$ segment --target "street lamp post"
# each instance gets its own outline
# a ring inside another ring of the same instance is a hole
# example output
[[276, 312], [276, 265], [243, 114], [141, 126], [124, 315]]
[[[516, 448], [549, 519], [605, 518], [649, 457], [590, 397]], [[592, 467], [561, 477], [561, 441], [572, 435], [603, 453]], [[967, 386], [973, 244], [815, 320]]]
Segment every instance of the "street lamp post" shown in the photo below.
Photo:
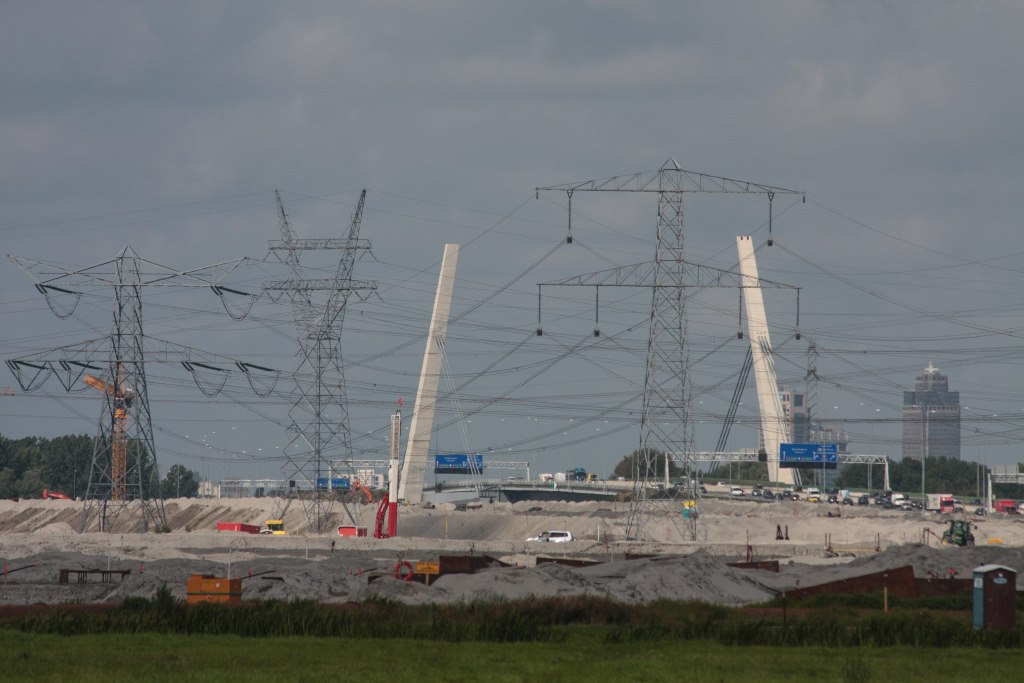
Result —
[[538, 442], [539, 444], [539, 418], [531, 417], [527, 419], [531, 421], [533, 441], [533, 467], [535, 472], [539, 472], [539, 467], [538, 463], [539, 455]]
[[924, 443], [922, 449], [921, 476], [921, 482], [922, 504], [926, 506], [927, 502], [925, 490], [926, 463], [926, 459], [930, 450], [930, 424], [931, 416], [935, 411], [926, 409], [924, 412], [925, 425]]
[[[839, 437], [841, 436], [835, 427], [839, 424], [838, 419], [838, 406], [833, 406], [834, 411], [833, 415], [834, 419], [833, 430], [832, 435], [836, 444], [837, 454], [837, 468], [838, 466], [838, 453]], [[823, 452], [822, 457], [821, 484], [820, 488], [824, 491], [827, 487], [826, 482], [826, 463], [827, 459]]]

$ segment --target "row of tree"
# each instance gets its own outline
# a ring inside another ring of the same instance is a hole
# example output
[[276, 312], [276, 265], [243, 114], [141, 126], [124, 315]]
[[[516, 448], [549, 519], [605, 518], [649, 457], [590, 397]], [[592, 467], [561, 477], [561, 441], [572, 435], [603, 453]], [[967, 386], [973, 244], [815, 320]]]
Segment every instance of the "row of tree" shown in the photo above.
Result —
[[[889, 463], [890, 489], [911, 495], [922, 492], [922, 475], [927, 493], [951, 493], [960, 498], [968, 499], [984, 495], [989, 468], [977, 462], [940, 457], [926, 457], [922, 472], [922, 460], [913, 458], [906, 458]], [[861, 465], [848, 465], [842, 469], [836, 483], [836, 487], [862, 489], [867, 487], [868, 467]], [[1012, 484], [993, 484], [993, 495], [998, 498], [1024, 499], [1024, 486]], [[871, 480], [875, 489], [880, 489], [884, 474], [881, 464], [872, 467]]]
[[[44, 488], [61, 492], [73, 497], [84, 496], [88, 487], [94, 447], [94, 438], [85, 434], [52, 438], [30, 437], [12, 440], [0, 435], [0, 498], [40, 498]], [[181, 465], [170, 466], [162, 480], [154, 479], [146, 494], [153, 498], [194, 497], [198, 495], [199, 481], [197, 473]]]
[[[933, 493], [950, 493], [963, 498], [972, 498], [983, 494], [989, 469], [979, 463], [942, 457], [927, 457], [924, 463], [924, 479], [927, 491]], [[618, 462], [612, 474], [629, 479], [643, 478], [645, 469], [647, 479], [663, 480], [665, 475], [666, 457], [663, 452], [652, 449], [646, 452], [638, 449]], [[729, 479], [740, 482], [769, 484], [767, 464], [762, 461], [715, 465], [701, 476], [705, 480]], [[870, 481], [872, 489], [880, 490], [884, 481], [883, 465], [847, 465], [840, 471], [835, 484], [835, 488], [866, 490]], [[889, 464], [891, 490], [912, 494], [921, 491], [922, 464], [920, 459], [905, 458]], [[999, 498], [1024, 499], [1024, 485], [998, 484], [994, 486], [994, 495]], [[668, 459], [669, 480], [674, 481], [685, 474], [675, 459]], [[814, 481], [819, 468], [797, 468], [803, 481]]]
[[[0, 436], [0, 498], [40, 498], [44, 488], [56, 490], [75, 497], [84, 495], [88, 486], [95, 438], [85, 435], [50, 438], [30, 437], [14, 440]], [[970, 498], [983, 491], [988, 469], [975, 462], [930, 456], [924, 462], [926, 491], [948, 493]], [[652, 449], [646, 452], [638, 449], [622, 459], [614, 468], [613, 476], [629, 479], [644, 478], [660, 480], [665, 477], [666, 457], [663, 452]], [[176, 463], [168, 469], [163, 479], [154, 481], [147, 493], [152, 498], [194, 497], [198, 495], [199, 481], [198, 473]], [[748, 462], [714, 467], [702, 475], [705, 480], [731, 478], [736, 481], [769, 483], [766, 463]], [[905, 458], [890, 463], [890, 482], [892, 490], [910, 493], [921, 491], [921, 463], [919, 459]], [[869, 467], [861, 465], [848, 465], [842, 469], [836, 481], [837, 488], [864, 489], [868, 487]], [[1024, 485], [998, 485], [996, 497], [1024, 499]], [[675, 459], [667, 459], [669, 480], [674, 481], [686, 475]], [[875, 465], [870, 472], [872, 487], [879, 490], [883, 481], [883, 466]], [[813, 481], [814, 468], [801, 468], [803, 480]]]

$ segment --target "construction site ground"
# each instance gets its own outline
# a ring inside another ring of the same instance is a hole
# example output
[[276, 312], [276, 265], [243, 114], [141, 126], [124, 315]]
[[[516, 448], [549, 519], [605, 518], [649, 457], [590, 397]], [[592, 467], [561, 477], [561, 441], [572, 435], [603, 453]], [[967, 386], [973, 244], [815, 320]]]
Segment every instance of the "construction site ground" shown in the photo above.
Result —
[[[285, 516], [286, 537], [215, 531], [218, 521], [261, 525], [274, 515], [276, 499], [178, 499], [165, 501], [169, 532], [140, 534], [117, 528], [105, 533], [77, 533], [82, 502], [54, 500], [0, 501], [0, 557], [7, 570], [0, 591], [0, 606], [117, 602], [128, 596], [150, 597], [164, 584], [183, 599], [190, 574], [243, 577], [243, 599], [309, 599], [333, 604], [382, 597], [414, 604], [546, 596], [595, 595], [635, 604], [662, 599], [699, 600], [722, 605], [755, 605], [787, 590], [909, 565], [919, 578], [969, 578], [976, 566], [995, 562], [1024, 573], [1024, 519], [1013, 514], [973, 517], [976, 547], [941, 546], [938, 539], [949, 524], [949, 515], [787, 501], [769, 503], [753, 500], [708, 499], [702, 504], [698, 541], [690, 540], [691, 526], [677, 511], [652, 514], [644, 523], [644, 541], [625, 541], [628, 503], [486, 503], [475, 509], [401, 507], [397, 538], [372, 539], [374, 505], [348, 503], [354, 521], [336, 504], [328, 533], [310, 533], [301, 504], [295, 501]], [[429, 586], [394, 578], [397, 562], [436, 562], [441, 555], [485, 555], [510, 566], [435, 578]], [[577, 540], [567, 543], [537, 543], [524, 540], [545, 530], [570, 530]], [[780, 572], [733, 568], [726, 563], [747, 560], [780, 560]], [[537, 563], [537, 556], [594, 560], [601, 563], [584, 567]], [[341, 537], [335, 529], [353, 521], [370, 528], [369, 537]], [[73, 570], [68, 584], [59, 583], [60, 570]], [[77, 570], [98, 570], [79, 583]], [[648, 557], [626, 561], [626, 555]]]

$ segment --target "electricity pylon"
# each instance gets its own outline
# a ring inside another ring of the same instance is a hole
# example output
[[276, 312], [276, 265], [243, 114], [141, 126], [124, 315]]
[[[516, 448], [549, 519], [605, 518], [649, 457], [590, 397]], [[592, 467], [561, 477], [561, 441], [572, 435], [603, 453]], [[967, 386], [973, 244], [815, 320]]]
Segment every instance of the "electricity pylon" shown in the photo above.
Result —
[[[658, 197], [655, 259], [653, 263], [614, 269], [552, 284], [638, 286], [651, 287], [652, 295], [636, 480], [627, 521], [626, 538], [642, 539], [651, 509], [672, 501], [655, 497], [662, 494], [654, 484], [660, 479], [659, 454], [664, 454], [664, 470], [668, 472], [668, 460], [673, 459], [681, 463], [689, 484], [692, 472], [693, 428], [691, 417], [691, 384], [686, 310], [687, 288], [709, 285], [715, 278], [715, 269], [689, 264], [684, 260], [684, 195], [688, 193], [730, 193], [767, 195], [770, 204], [776, 194], [803, 194], [798, 191], [684, 170], [670, 158], [659, 170], [538, 188], [536, 192], [547, 191], [565, 192], [569, 199], [570, 235], [571, 242], [571, 202], [574, 192], [617, 192], [654, 193]], [[691, 540], [699, 540], [699, 515], [688, 517]], [[717, 271], [720, 277], [728, 271]], [[769, 205], [769, 235], [771, 209]]]
[[[341, 334], [346, 307], [351, 297], [365, 302], [376, 288], [376, 282], [354, 280], [352, 276], [358, 253], [370, 250], [370, 243], [359, 236], [366, 191], [362, 190], [346, 235], [340, 238], [297, 238], [292, 229], [279, 194], [275, 192], [281, 239], [270, 243], [270, 250], [289, 270], [289, 279], [266, 282], [262, 290], [274, 302], [290, 301], [299, 334], [298, 364], [295, 368], [289, 430], [291, 437], [285, 451], [284, 474], [290, 486], [281, 513], [297, 495], [302, 501], [309, 528], [319, 533], [325, 530], [330, 515], [333, 498], [328, 489], [319, 485], [330, 478], [330, 462], [337, 459], [351, 461], [351, 440], [341, 345]], [[301, 254], [310, 251], [336, 251], [340, 253], [334, 278], [305, 278]], [[297, 490], [301, 484], [312, 485], [308, 493]]]
[[[176, 286], [213, 288], [243, 260], [238, 259], [190, 271], [177, 271], [141, 258], [128, 246], [115, 258], [92, 266], [72, 270], [18, 257], [10, 256], [34, 278], [36, 289], [44, 295], [52, 311], [62, 320], [72, 316], [83, 293], [77, 290], [97, 287], [113, 289], [113, 321], [109, 336], [38, 353], [25, 358], [6, 361], [24, 391], [39, 389], [50, 375], [57, 375], [67, 392], [75, 389], [79, 380], [102, 391], [105, 398], [98, 429], [80, 523], [80, 531], [113, 531], [119, 522], [121, 529], [144, 532], [166, 527], [166, 517], [159, 491], [159, 473], [146, 378], [142, 321], [142, 288]], [[174, 355], [183, 360], [192, 357], [192, 350], [164, 343], [162, 356]], [[205, 368], [218, 369], [213, 365], [202, 363]], [[87, 371], [105, 376], [88, 375]], [[244, 372], [244, 364], [236, 364]]]

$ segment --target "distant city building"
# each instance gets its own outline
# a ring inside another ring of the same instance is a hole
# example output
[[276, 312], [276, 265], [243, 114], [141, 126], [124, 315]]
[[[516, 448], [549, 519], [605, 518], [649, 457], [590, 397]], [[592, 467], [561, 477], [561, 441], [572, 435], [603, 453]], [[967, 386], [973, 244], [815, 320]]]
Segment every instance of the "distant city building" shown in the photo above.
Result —
[[948, 390], [948, 378], [930, 363], [923, 374], [916, 377], [914, 391], [904, 391], [902, 415], [902, 454], [903, 458], [942, 457], [961, 459], [959, 392]]
[[[848, 433], [825, 423], [812, 423], [809, 432], [809, 441], [813, 443], [836, 443], [838, 454], [849, 454], [849, 438]], [[825, 469], [815, 472], [815, 478], [823, 489], [834, 489], [835, 481], [842, 469], [837, 467], [836, 469]]]
[[795, 391], [780, 384], [780, 398], [784, 417], [789, 428], [789, 433], [783, 438], [783, 442], [794, 443], [807, 443], [813, 441], [810, 437], [811, 421], [810, 409], [807, 403], [805, 393]]
[[[790, 432], [783, 441], [789, 443], [836, 443], [838, 453], [845, 454], [849, 452], [848, 433], [824, 423], [814, 421], [811, 406], [808, 404], [806, 394], [780, 384], [779, 391], [784, 416]], [[838, 469], [824, 469], [813, 472], [817, 484], [823, 488], [832, 488], [839, 471]]]

